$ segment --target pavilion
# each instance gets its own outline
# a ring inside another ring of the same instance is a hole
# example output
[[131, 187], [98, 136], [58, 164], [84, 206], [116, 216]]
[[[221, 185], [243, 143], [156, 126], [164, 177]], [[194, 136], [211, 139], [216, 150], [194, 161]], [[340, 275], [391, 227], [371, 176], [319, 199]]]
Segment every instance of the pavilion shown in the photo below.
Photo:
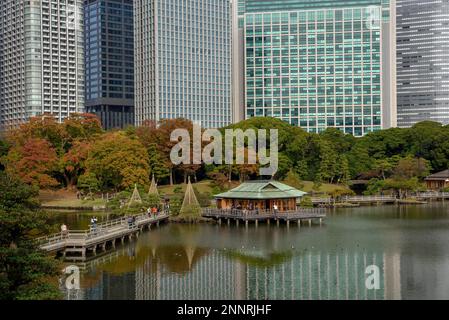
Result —
[[232, 209], [241, 210], [249, 210], [272, 211], [275, 205], [277, 206], [279, 212], [289, 212], [297, 210], [297, 203], [299, 199], [303, 197], [306, 193], [284, 184], [277, 181], [269, 180], [261, 180], [259, 181], [251, 181], [242, 183], [240, 186], [227, 192], [215, 196], [217, 205], [217, 209], [226, 210]]

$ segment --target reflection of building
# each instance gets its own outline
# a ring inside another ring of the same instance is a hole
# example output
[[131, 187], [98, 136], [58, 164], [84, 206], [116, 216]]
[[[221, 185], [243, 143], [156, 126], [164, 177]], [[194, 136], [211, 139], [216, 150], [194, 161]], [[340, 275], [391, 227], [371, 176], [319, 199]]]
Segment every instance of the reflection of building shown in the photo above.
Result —
[[[127, 272], [117, 276], [103, 271], [97, 282], [89, 288], [80, 290], [76, 296], [71, 295], [70, 299], [109, 300], [113, 299], [128, 300], [225, 300], [233, 299], [240, 300], [263, 300], [268, 299], [291, 300], [349, 300], [368, 300], [401, 299], [401, 293], [400, 260], [398, 255], [363, 253], [348, 254], [342, 251], [337, 254], [321, 253], [307, 253], [294, 256], [273, 265], [269, 263], [251, 263], [247, 261], [255, 257], [251, 253], [237, 258], [232, 258], [224, 252], [214, 250], [199, 258], [191, 267], [189, 271], [180, 273], [170, 271], [166, 264], [162, 263], [157, 256], [147, 258], [144, 264], [137, 266], [135, 272]], [[365, 284], [368, 275], [364, 273], [369, 265], [379, 266], [379, 278], [380, 288], [376, 290], [368, 290]]]
[[159, 262], [154, 261], [150, 258], [143, 267], [136, 270], [136, 300], [218, 300], [241, 299], [245, 299], [244, 278], [244, 267], [228, 258], [216, 250], [202, 257], [191, 269], [188, 273], [178, 273], [168, 272], [165, 266]]
[[[337, 255], [321, 253], [308, 253], [294, 257], [288, 262], [269, 268], [262, 268], [247, 266], [247, 299], [254, 299], [258, 300], [265, 299], [302, 300], [306, 299], [319, 300], [374, 300], [387, 299], [388, 286], [398, 278], [399, 270], [390, 271], [391, 265], [385, 262], [383, 254], [372, 254], [364, 253], [349, 254], [343, 252]], [[366, 278], [365, 269], [372, 264], [380, 268], [380, 290], [368, 290], [365, 285]], [[399, 288], [394, 288], [395, 292]]]

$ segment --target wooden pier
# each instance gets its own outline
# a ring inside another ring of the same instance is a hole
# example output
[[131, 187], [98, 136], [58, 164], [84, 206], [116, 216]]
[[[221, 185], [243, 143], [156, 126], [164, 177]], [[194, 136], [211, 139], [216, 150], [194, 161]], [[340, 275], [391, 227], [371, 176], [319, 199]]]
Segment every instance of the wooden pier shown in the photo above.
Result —
[[136, 217], [135, 223], [130, 224], [127, 217], [122, 218], [98, 224], [96, 228], [91, 230], [79, 231], [70, 230], [64, 235], [60, 233], [36, 239], [37, 244], [41, 250], [51, 253], [57, 253], [61, 252], [64, 256], [70, 255], [72, 259], [85, 260], [88, 252], [96, 253], [98, 249], [105, 251], [108, 245], [114, 248], [118, 240], [122, 243], [127, 239], [131, 239], [138, 236], [146, 228], [150, 229], [154, 225], [158, 226], [162, 222], [169, 220], [169, 213], [161, 213], [155, 216], [150, 216], [146, 213]]
[[282, 222], [289, 226], [291, 222], [297, 223], [300, 227], [301, 222], [306, 222], [310, 225], [312, 225], [313, 221], [317, 221], [321, 225], [326, 215], [326, 210], [321, 208], [311, 208], [309, 209], [300, 209], [274, 213], [276, 212], [264, 210], [256, 211], [229, 209], [203, 209], [203, 216], [206, 218], [211, 218], [217, 220], [219, 224], [226, 222], [229, 224], [233, 221], [238, 225], [242, 222], [247, 226], [251, 222], [257, 226], [260, 221], [269, 224], [273, 221], [278, 225]]

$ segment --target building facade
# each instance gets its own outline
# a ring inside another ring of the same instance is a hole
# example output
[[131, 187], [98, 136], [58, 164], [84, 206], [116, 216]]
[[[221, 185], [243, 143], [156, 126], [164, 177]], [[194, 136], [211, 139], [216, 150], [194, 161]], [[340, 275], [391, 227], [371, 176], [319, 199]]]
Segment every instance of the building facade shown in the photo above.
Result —
[[134, 40], [133, 11], [133, 0], [85, 0], [84, 14], [85, 20], [86, 75], [86, 111], [97, 115], [105, 129], [122, 128], [134, 124]]
[[163, 119], [184, 118], [201, 123], [203, 127], [215, 128], [231, 124], [233, 117], [231, 94], [231, 75], [232, 33], [231, 4], [229, 0], [135, 0], [134, 4], [135, 38], [135, 103], [136, 125], [140, 125], [148, 120], [159, 121]]
[[440, 122], [444, 124], [449, 124], [449, 28], [448, 22], [449, 18], [449, 2], [445, 0], [439, 0], [430, 2], [415, 0], [397, 0], [397, 69], [398, 91], [398, 127], [409, 127], [420, 121], [429, 120]]
[[360, 136], [373, 131], [396, 126], [395, 22], [394, 1], [377, 0], [319, 1], [282, 1], [246, 0], [244, 9], [245, 83], [245, 118], [261, 116], [276, 117], [303, 128], [310, 132], [320, 132], [329, 127], [336, 127], [349, 134]]
[[73, 113], [84, 113], [84, 57], [82, 0], [56, 0], [24, 1], [2, 0], [0, 6], [0, 121], [2, 128], [14, 127], [26, 121], [31, 117], [43, 114], [53, 114], [60, 122]]

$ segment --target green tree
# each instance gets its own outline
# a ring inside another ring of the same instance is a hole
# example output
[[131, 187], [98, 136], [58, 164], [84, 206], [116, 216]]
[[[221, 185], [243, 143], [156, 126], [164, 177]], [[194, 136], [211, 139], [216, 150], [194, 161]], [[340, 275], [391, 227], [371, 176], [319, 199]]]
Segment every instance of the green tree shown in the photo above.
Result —
[[160, 154], [160, 152], [157, 147], [156, 144], [153, 143], [149, 145], [148, 149], [149, 161], [150, 171], [150, 175], [154, 175], [157, 181], [163, 180], [164, 179], [170, 176], [170, 168], [169, 168], [164, 160], [164, 156]]
[[88, 172], [79, 177], [77, 186], [80, 190], [85, 191], [91, 193], [95, 192], [100, 191], [100, 183], [95, 174], [91, 172]]
[[121, 132], [111, 132], [103, 136], [93, 144], [86, 162], [86, 171], [95, 174], [100, 183], [102, 189], [113, 188], [124, 190], [131, 187], [136, 184], [141, 185], [149, 185], [149, 168], [147, 149], [136, 139], [130, 138]]
[[9, 144], [4, 140], [0, 138], [0, 171], [3, 171], [5, 168], [2, 163], [2, 158], [6, 156], [8, 154], [9, 150]]
[[59, 272], [59, 266], [57, 262], [37, 249], [32, 240], [32, 236], [38, 231], [45, 230], [47, 226], [45, 216], [38, 208], [38, 203], [36, 199], [38, 193], [37, 189], [29, 186], [0, 172], [0, 294], [0, 300], [33, 299], [61, 299], [57, 284], [57, 276]]

